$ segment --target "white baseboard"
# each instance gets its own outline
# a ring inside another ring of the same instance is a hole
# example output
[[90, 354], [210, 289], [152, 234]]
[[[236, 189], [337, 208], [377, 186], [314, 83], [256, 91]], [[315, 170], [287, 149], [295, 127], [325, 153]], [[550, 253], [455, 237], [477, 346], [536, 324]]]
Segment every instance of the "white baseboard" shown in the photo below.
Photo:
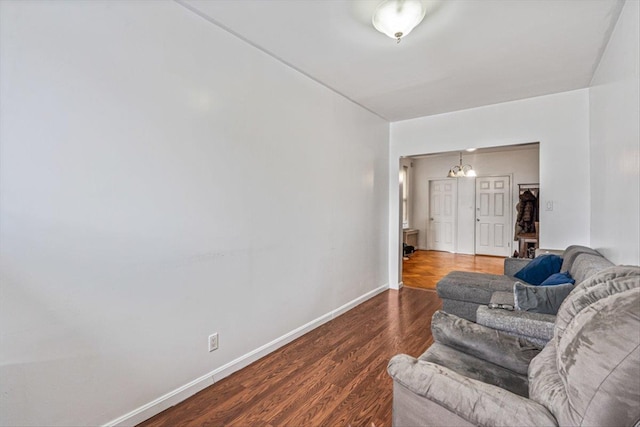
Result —
[[177, 404], [214, 383], [211, 372], [203, 376], [148, 403], [124, 415], [103, 425], [106, 426], [123, 426], [134, 426], [144, 421]]
[[177, 404], [207, 387], [258, 360], [259, 359], [342, 314], [371, 298], [387, 290], [389, 286], [385, 284], [351, 301], [264, 345], [168, 393], [128, 413], [103, 425], [116, 427], [134, 426]]

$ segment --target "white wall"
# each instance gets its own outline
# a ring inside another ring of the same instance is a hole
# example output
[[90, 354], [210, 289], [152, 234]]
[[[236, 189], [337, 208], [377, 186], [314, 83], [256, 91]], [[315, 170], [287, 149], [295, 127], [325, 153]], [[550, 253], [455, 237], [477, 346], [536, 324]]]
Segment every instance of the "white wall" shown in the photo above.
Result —
[[541, 210], [540, 220], [545, 226], [541, 227], [540, 244], [547, 248], [563, 248], [571, 244], [590, 244], [589, 228], [590, 220], [589, 159], [589, 89], [574, 91], [493, 105], [455, 112], [392, 123], [390, 136], [389, 261], [390, 286], [396, 286], [399, 281], [399, 265], [397, 258], [399, 249], [397, 195], [397, 174], [393, 169], [397, 167], [399, 157], [441, 152], [456, 151], [467, 148], [501, 146], [540, 141], [540, 167], [541, 207], [549, 200], [554, 204], [554, 211]]
[[[386, 287], [388, 238], [388, 123], [189, 12], [174, 1], [0, 2], [1, 176], [0, 425], [97, 425], [117, 418], [219, 368], [349, 302]], [[207, 352], [207, 335], [220, 333], [220, 350]]]
[[[516, 215], [515, 206], [518, 202], [518, 183], [537, 183], [539, 179], [539, 151], [537, 146], [532, 146], [525, 149], [484, 153], [463, 153], [463, 163], [472, 165], [478, 176], [489, 176], [508, 175], [513, 177], [512, 190], [512, 200], [513, 208], [511, 229], [514, 230]], [[427, 250], [428, 244], [429, 218], [429, 180], [443, 179], [452, 166], [459, 163], [459, 156], [456, 152], [442, 155], [414, 159], [414, 200], [413, 207], [414, 227], [419, 229], [419, 248]], [[475, 180], [471, 178], [458, 178], [458, 226], [456, 244], [456, 253], [473, 254], [475, 251], [474, 235], [475, 231]]]
[[639, 85], [640, 19], [639, 2], [631, 0], [626, 2], [591, 84], [590, 94], [591, 166], [591, 241], [593, 246], [616, 263], [640, 265], [640, 94]]

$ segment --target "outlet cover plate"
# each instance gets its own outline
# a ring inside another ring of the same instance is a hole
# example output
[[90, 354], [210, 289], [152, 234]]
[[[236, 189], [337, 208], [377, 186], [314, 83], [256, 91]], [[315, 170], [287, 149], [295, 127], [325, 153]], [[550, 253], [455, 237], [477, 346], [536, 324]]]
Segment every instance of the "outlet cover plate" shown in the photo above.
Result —
[[209, 352], [211, 352], [218, 349], [218, 333], [213, 333], [215, 334], [211, 334], [208, 338], [208, 346]]

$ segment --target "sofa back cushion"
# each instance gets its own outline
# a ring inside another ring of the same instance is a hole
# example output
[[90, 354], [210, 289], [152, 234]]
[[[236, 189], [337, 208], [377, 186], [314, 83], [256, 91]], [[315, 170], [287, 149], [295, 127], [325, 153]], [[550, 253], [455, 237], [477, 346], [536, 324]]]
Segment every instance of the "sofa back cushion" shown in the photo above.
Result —
[[591, 248], [579, 245], [573, 245], [566, 248], [562, 255], [563, 261], [561, 268], [561, 271], [564, 272], [570, 271], [573, 263], [578, 255], [585, 253], [601, 256], [597, 251]]
[[591, 277], [598, 272], [604, 269], [614, 266], [610, 261], [598, 254], [581, 253], [576, 256], [568, 271], [571, 277], [575, 279], [575, 283], [579, 284], [585, 280]]
[[595, 302], [605, 297], [637, 287], [640, 276], [640, 267], [636, 266], [614, 266], [602, 270], [592, 276], [588, 279], [579, 283], [564, 301], [557, 314], [554, 330], [554, 339], [557, 341], [561, 339], [564, 332], [568, 325], [579, 312], [588, 307]]
[[635, 288], [603, 299], [593, 304], [590, 309], [581, 311], [574, 319], [558, 344], [557, 351], [558, 372], [564, 382], [569, 404], [566, 416], [567, 424], [578, 425], [634, 425], [640, 417], [640, 352], [640, 318], [637, 313], [640, 302], [640, 288]]
[[529, 368], [530, 398], [547, 407], [554, 415], [560, 425], [632, 425], [640, 419], [640, 380], [640, 276], [640, 269], [636, 267], [615, 267], [599, 274], [584, 283], [566, 299], [558, 314], [554, 338], [532, 362]]

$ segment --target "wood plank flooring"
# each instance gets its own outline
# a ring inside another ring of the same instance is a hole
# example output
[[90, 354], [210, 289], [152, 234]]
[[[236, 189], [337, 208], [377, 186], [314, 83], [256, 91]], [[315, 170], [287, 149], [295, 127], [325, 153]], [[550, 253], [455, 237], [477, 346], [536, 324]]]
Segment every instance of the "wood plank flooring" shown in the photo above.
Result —
[[435, 289], [438, 281], [449, 272], [455, 270], [499, 274], [503, 274], [504, 266], [504, 258], [499, 257], [456, 254], [446, 252], [428, 251], [419, 250], [410, 256], [408, 260], [403, 260], [403, 265], [402, 280], [405, 286], [409, 287], [427, 289]]
[[[380, 427], [391, 426], [392, 381], [386, 372], [387, 361], [395, 354], [402, 353], [418, 356], [432, 343], [430, 324], [432, 314], [442, 305], [435, 291], [405, 287], [399, 291], [389, 290], [375, 297], [254, 363], [141, 424], [145, 427], [204, 426], [322, 426]], [[501, 273], [503, 258], [477, 257], [430, 251], [417, 251], [404, 265], [403, 279], [406, 286], [434, 288], [437, 280], [451, 270], [460, 270]]]
[[391, 426], [392, 381], [386, 372], [387, 361], [395, 354], [402, 353], [418, 356], [431, 344], [430, 322], [432, 315], [442, 304], [434, 291], [404, 288], [399, 291], [388, 290], [296, 340], [280, 349], [141, 424], [146, 427], [171, 426], [375, 426]]

